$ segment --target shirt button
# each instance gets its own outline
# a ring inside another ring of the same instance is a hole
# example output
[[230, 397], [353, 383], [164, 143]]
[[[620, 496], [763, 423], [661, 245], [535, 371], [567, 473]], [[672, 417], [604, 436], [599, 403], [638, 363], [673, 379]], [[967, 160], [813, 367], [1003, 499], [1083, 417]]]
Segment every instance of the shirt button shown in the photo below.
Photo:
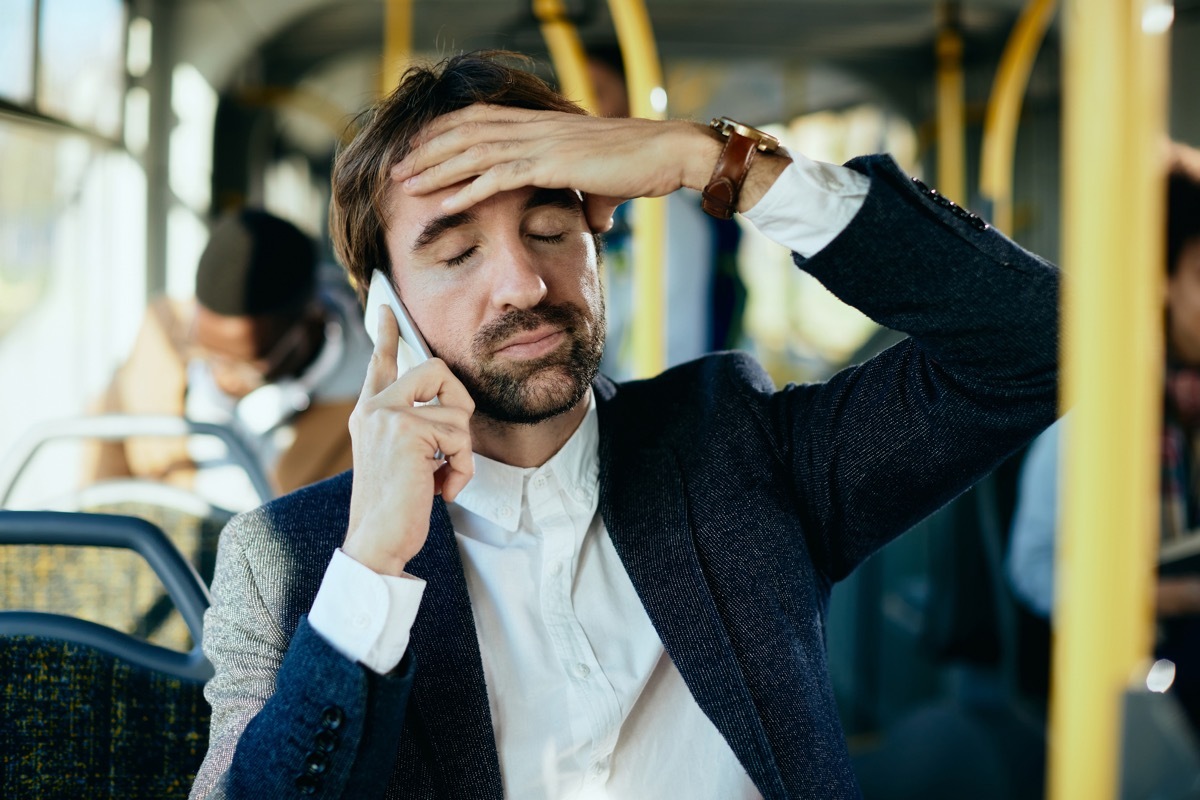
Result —
[[506, 518], [510, 517], [513, 513], [513, 509], [509, 506], [506, 505], [499, 508], [497, 512], [501, 518]]
[[587, 490], [582, 487], [577, 487], [574, 492], [575, 495], [578, 500], [583, 501], [588, 500], [588, 494]]
[[368, 615], [364, 614], [359, 614], [354, 617], [353, 622], [354, 627], [360, 629], [364, 629], [368, 627], [370, 623], [370, 619]]
[[580, 678], [587, 678], [590, 674], [590, 667], [586, 664], [581, 662], [576, 665], [575, 669], [576, 675]]
[[534, 478], [533, 483], [534, 487], [539, 488], [543, 488], [546, 484], [546, 479], [544, 475], [539, 475]]
[[558, 561], [554, 561], [549, 567], [549, 571], [552, 576], [557, 576], [561, 574], [563, 569], [562, 562]]

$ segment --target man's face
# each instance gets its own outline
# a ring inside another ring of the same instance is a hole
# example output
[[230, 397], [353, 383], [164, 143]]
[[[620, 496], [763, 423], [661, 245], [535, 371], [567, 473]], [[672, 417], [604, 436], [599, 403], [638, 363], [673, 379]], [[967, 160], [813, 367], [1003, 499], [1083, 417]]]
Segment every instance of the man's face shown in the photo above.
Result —
[[197, 303], [190, 335], [191, 356], [203, 359], [209, 366], [217, 386], [231, 397], [240, 398], [257, 388], [296, 371], [312, 352], [303, 321], [276, 316], [230, 316], [218, 314]]
[[1169, 344], [1176, 356], [1191, 365], [1200, 365], [1200, 238], [1192, 238], [1186, 242], [1179, 255], [1175, 270], [1169, 279], [1167, 289], [1168, 327]]
[[411, 197], [396, 186], [390, 197], [387, 238], [393, 282], [434, 354], [446, 361], [474, 398], [477, 413], [502, 422], [533, 424], [569, 410], [583, 398], [597, 370], [605, 336], [604, 309], [597, 268], [597, 253], [578, 196], [570, 191], [527, 188], [497, 195], [461, 213], [446, 216], [439, 204], [461, 186], [428, 195]]

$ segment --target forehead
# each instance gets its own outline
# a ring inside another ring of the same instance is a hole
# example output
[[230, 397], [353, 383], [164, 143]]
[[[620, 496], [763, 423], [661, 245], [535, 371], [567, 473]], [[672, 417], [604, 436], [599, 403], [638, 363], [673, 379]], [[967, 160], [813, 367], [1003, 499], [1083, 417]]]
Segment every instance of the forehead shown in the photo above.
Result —
[[190, 336], [194, 343], [215, 351], [239, 357], [251, 358], [256, 357], [263, 344], [278, 334], [284, 323], [281, 319], [269, 316], [230, 316], [218, 314], [197, 303]]
[[[441, 206], [442, 201], [453, 196], [467, 184], [461, 183], [426, 195], [410, 196], [397, 185], [391, 188], [386, 208], [389, 244], [411, 247], [424, 232], [446, 216]], [[498, 193], [454, 216], [482, 223], [499, 219], [517, 220], [528, 210], [547, 206], [565, 208], [582, 213], [582, 201], [578, 193], [570, 190], [523, 187], [518, 189]]]

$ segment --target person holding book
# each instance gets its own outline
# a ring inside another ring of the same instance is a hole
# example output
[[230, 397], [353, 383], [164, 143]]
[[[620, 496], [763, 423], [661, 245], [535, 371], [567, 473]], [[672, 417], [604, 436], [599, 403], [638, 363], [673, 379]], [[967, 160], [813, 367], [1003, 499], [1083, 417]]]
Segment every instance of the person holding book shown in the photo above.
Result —
[[[1164, 297], [1164, 325], [1167, 359], [1164, 375], [1163, 420], [1161, 455], [1161, 534], [1164, 556], [1188, 551], [1187, 539], [1200, 536], [1200, 150], [1180, 145], [1172, 145], [1168, 182], [1167, 275]], [[1038, 615], [1049, 619], [1052, 611], [1057, 495], [1058, 452], [1063, 432], [1071, 426], [1069, 416], [1051, 426], [1033, 442], [1022, 468], [1007, 565], [1008, 577], [1018, 598]], [[1182, 562], [1169, 565], [1164, 562], [1156, 586], [1156, 609], [1159, 620], [1158, 655], [1176, 662], [1175, 689], [1195, 730], [1200, 731], [1200, 570], [1192, 571]]]

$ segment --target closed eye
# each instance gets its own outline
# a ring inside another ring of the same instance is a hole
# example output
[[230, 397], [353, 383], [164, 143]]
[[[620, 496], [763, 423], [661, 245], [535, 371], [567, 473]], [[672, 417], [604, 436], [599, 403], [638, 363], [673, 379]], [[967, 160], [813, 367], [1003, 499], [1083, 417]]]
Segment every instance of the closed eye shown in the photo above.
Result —
[[556, 243], [561, 241], [565, 238], [565, 233], [557, 233], [559, 234], [547, 235], [527, 234], [536, 241], [551, 243]]
[[478, 249], [477, 245], [472, 245], [472, 246], [460, 254], [446, 260], [445, 263], [450, 267], [458, 266], [466, 262]]

